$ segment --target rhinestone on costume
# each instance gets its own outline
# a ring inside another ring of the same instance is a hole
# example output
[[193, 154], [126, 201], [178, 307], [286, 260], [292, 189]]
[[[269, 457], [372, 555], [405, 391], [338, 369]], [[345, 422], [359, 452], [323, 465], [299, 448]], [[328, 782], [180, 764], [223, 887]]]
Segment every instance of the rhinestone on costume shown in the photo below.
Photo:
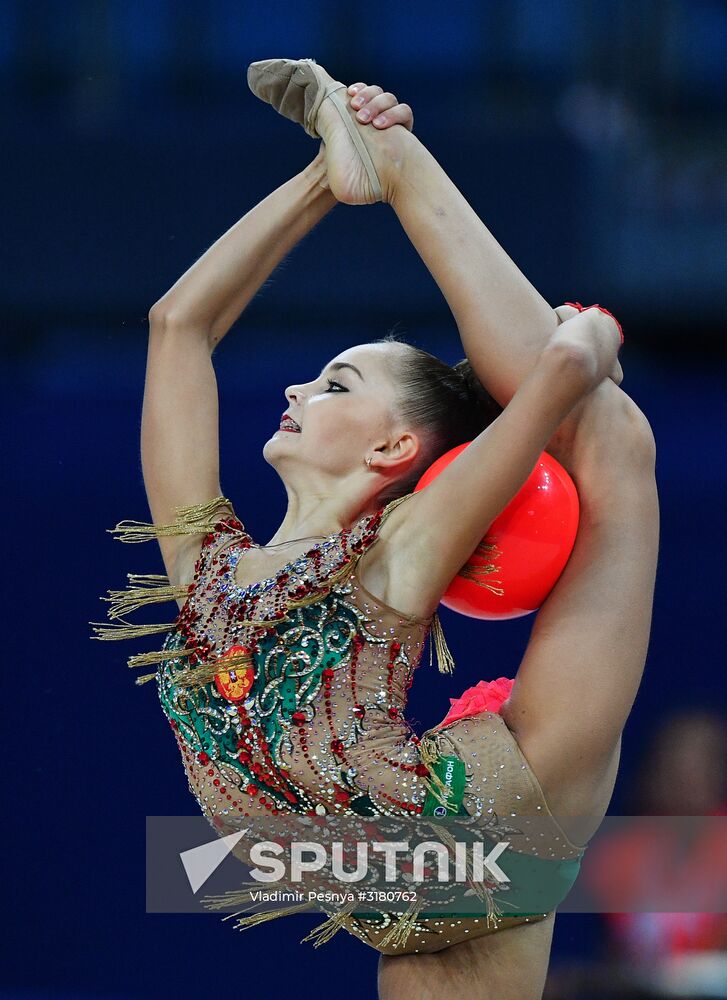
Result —
[[[436, 754], [458, 756], [466, 765], [463, 805], [468, 814], [484, 816], [486, 801], [489, 824], [504, 816], [516, 828], [528, 826], [522, 817], [544, 812], [514, 739], [498, 715], [460, 720], [443, 729], [441, 747], [432, 730], [418, 737], [405, 717], [407, 697], [433, 621], [401, 615], [369, 592], [357, 574], [358, 559], [377, 539], [383, 515], [380, 511], [331, 536], [282, 567], [272, 577], [244, 587], [236, 583], [236, 569], [254, 543], [237, 518], [221, 519], [205, 537], [181, 613], [163, 645], [168, 658], [161, 661], [157, 676], [160, 699], [179, 746], [190, 787], [205, 815], [222, 826], [224, 816], [290, 815], [316, 826], [316, 817], [332, 815], [412, 817], [425, 811], [425, 798], [436, 785]], [[444, 940], [454, 942], [482, 933], [477, 922], [416, 919], [408, 944], [391, 946], [391, 953], [427, 952]], [[186, 671], [214, 663], [222, 651], [241, 653], [215, 680], [193, 686]], [[553, 858], [563, 841], [544, 842], [531, 831], [521, 851]], [[381, 919], [347, 923], [352, 933], [381, 932]], [[393, 926], [392, 914], [379, 914], [388, 930]]]

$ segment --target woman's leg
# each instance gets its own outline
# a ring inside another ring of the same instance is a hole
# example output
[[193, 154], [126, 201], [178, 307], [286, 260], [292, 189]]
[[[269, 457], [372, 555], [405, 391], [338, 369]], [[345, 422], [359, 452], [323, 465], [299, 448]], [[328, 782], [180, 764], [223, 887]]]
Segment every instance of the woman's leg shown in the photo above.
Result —
[[[612, 381], [606, 379], [574, 411], [547, 447], [564, 465], [576, 481], [582, 506], [577, 540], [567, 567], [536, 617], [531, 638], [503, 715], [542, 785], [551, 808], [559, 816], [591, 816], [585, 823], [562, 825], [575, 843], [585, 842], [597, 828], [610, 799], [617, 771], [621, 734], [640, 683], [648, 645], [658, 549], [659, 516], [653, 435], [644, 415]], [[453, 310], [466, 351], [479, 377], [499, 403], [506, 405], [558, 323], [557, 317], [504, 253], [433, 158], [414, 137], [392, 128], [382, 143], [381, 159], [388, 199]], [[468, 976], [491, 963], [499, 948], [510, 950], [509, 971], [547, 960], [550, 944], [538, 939], [540, 925], [525, 925], [468, 943]], [[414, 956], [416, 962], [438, 958], [443, 976], [449, 962], [456, 968], [458, 945], [435, 956]], [[383, 971], [395, 968], [382, 960]], [[536, 957], [528, 957], [529, 941]]]
[[[547, 447], [575, 479], [581, 502], [581, 519], [576, 545], [564, 573], [539, 612], [515, 686], [502, 712], [556, 808], [599, 810], [614, 781], [621, 733], [642, 676], [649, 636], [658, 542], [659, 513], [654, 471], [654, 441], [648, 422], [629, 397], [610, 380], [605, 380], [574, 411]], [[473, 368], [499, 402], [506, 403], [529, 370], [559, 319], [505, 254], [429, 152], [406, 129], [392, 128], [387, 133], [364, 136], [377, 154], [387, 198], [451, 306]]]
[[433, 954], [394, 956], [380, 956], [378, 970], [379, 1000], [405, 1000], [410, 997], [422, 1000], [540, 1000], [544, 988], [553, 933], [555, 913], [536, 923], [520, 925], [453, 946]]
[[[457, 324], [464, 349], [478, 377], [499, 404], [506, 405], [520, 384], [532, 369], [541, 351], [559, 323], [556, 313], [516, 266], [427, 149], [412, 135], [400, 127], [378, 137], [386, 147], [389, 201], [408, 236], [445, 296]], [[554, 234], [552, 247], [542, 249], [548, 253], [558, 253], [558, 235]]]
[[659, 540], [659, 510], [655, 474], [655, 444], [648, 422], [636, 405], [611, 381], [605, 380], [590, 394], [558, 432], [548, 448], [569, 471], [577, 485], [581, 506], [580, 522], [574, 550], [561, 577], [539, 611], [511, 695], [501, 712], [540, 781], [552, 811], [566, 815], [592, 817], [590, 821], [570, 828], [576, 843], [586, 841], [597, 827], [611, 797], [618, 761], [621, 734], [641, 681], [648, 647]]
[[[501, 711], [542, 786], [549, 805], [574, 843], [585, 843], [598, 826], [610, 800], [618, 764], [621, 732], [640, 682], [648, 643], [658, 542], [659, 511], [654, 475], [654, 440], [644, 416], [614, 383], [606, 379], [578, 408], [557, 434], [550, 448], [575, 478], [581, 499], [581, 519], [575, 547], [565, 571], [537, 615], [530, 640], [511, 695]], [[428, 955], [380, 957], [379, 984], [381, 1000], [401, 1000], [410, 995], [421, 997], [540, 1000], [547, 971], [553, 928], [553, 914], [545, 921], [511, 928]], [[567, 816], [586, 817], [570, 823]]]

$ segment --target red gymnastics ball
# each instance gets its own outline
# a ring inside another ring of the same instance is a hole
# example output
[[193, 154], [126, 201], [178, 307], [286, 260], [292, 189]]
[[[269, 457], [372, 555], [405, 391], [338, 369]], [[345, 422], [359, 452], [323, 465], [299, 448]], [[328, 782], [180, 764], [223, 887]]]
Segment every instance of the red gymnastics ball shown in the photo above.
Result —
[[[567, 563], [574, 545], [579, 521], [579, 501], [575, 485], [566, 471], [552, 456], [543, 451], [526, 483], [492, 524], [473, 554], [447, 588], [441, 601], [444, 606], [470, 617], [493, 620], [517, 618], [537, 610], [551, 591]], [[471, 442], [466, 442], [447, 452], [434, 462], [417, 483], [415, 491], [422, 489], [442, 472]]]

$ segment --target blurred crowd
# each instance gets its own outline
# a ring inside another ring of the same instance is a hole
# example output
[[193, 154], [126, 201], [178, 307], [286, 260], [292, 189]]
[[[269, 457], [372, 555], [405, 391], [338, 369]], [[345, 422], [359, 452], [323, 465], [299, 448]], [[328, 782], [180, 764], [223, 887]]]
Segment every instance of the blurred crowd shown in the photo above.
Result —
[[[572, 961], [552, 967], [544, 1000], [631, 1000], [666, 998], [673, 1000], [702, 1000], [727, 997], [727, 913], [658, 912], [654, 913], [608, 913], [603, 915], [602, 954], [588, 961]], [[727, 719], [705, 708], [679, 711], [658, 726], [645, 753], [642, 766], [630, 784], [627, 799], [629, 816], [727, 816]], [[727, 843], [723, 842], [714, 877], [724, 879], [727, 872]], [[642, 849], [634, 836], [632, 844], [622, 843], [619, 848], [636, 852]]]

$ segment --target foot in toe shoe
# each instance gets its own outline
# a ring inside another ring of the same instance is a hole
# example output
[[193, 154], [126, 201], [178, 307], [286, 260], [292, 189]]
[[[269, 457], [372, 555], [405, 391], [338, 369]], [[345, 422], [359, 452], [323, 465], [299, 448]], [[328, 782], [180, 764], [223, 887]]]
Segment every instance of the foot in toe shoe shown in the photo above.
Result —
[[248, 70], [248, 82], [254, 94], [272, 105], [279, 113], [303, 126], [308, 134], [322, 138], [325, 144], [328, 179], [331, 191], [338, 200], [347, 204], [369, 204], [381, 200], [382, 192], [376, 161], [381, 161], [380, 145], [387, 140], [383, 135], [357, 121], [344, 85], [330, 76], [325, 69], [312, 60], [295, 60], [276, 59], [252, 63]]
[[[268, 103], [283, 116], [303, 126], [307, 133], [313, 137], [318, 137], [315, 125], [318, 109], [325, 96], [325, 82], [334, 82], [312, 59], [293, 60], [285, 59], [270, 59], [254, 62], [248, 68], [247, 78], [249, 87], [257, 97]], [[337, 83], [338, 87], [343, 88], [343, 84]]]

